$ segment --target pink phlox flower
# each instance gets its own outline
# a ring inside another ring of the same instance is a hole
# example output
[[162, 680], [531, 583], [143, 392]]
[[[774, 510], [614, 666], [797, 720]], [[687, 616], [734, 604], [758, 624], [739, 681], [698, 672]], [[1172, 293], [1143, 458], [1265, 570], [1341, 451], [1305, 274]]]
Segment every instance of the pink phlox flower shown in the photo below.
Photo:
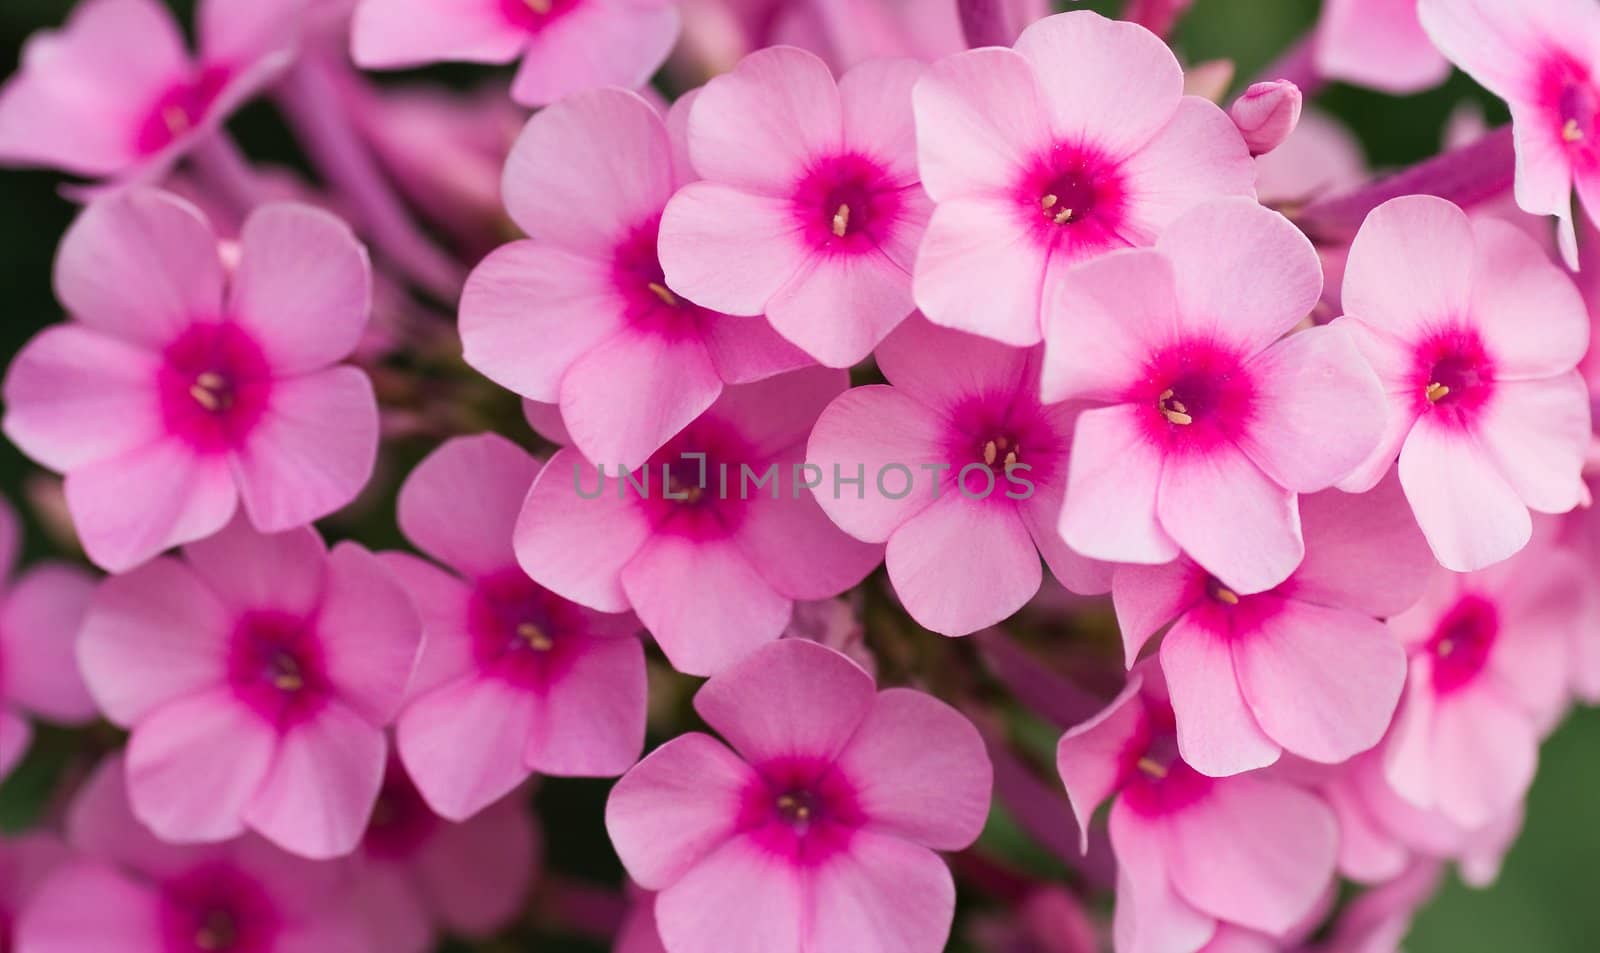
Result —
[[1418, 0], [1329, 0], [1324, 4], [1315, 32], [1313, 55], [1317, 71], [1322, 78], [1346, 82], [1394, 94], [1410, 94], [1439, 86], [1450, 74], [1450, 64], [1430, 40], [1419, 19]]

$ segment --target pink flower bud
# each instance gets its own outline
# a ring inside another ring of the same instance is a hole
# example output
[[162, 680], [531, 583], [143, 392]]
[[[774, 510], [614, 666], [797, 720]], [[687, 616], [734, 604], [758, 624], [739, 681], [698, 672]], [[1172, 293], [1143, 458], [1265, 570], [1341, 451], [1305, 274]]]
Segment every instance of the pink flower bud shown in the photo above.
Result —
[[1297, 125], [1302, 110], [1302, 93], [1295, 84], [1286, 80], [1252, 84], [1234, 103], [1230, 110], [1230, 114], [1253, 154], [1258, 156], [1270, 152], [1285, 141]]

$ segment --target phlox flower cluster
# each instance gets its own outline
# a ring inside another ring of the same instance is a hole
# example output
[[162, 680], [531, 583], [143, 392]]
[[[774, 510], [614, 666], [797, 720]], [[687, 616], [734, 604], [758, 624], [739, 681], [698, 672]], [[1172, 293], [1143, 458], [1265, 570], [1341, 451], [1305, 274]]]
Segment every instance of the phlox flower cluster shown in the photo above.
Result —
[[[0, 92], [0, 165], [55, 170], [75, 210], [49, 274], [62, 313], [6, 359], [0, 430], [39, 470], [0, 518], [0, 820], [29, 830], [0, 837], [0, 950], [22, 953], [370, 953], [534, 949], [567, 935], [627, 953], [1393, 953], [1448, 868], [1486, 887], [1519, 834], [1542, 743], [1576, 704], [1600, 702], [1600, 559], [1591, 331], [1600, 302], [1600, 9], [1590, 0], [1328, 0], [1315, 26], [1259, 77], [1234, 77], [1231, 61], [1184, 64], [1165, 37], [1195, 11], [1186, 0], [1129, 0], [1119, 18], [1016, 0], [200, 0], [193, 47], [160, 0], [79, 0], [64, 23], [32, 37]], [[1379, 177], [1316, 96], [1332, 80], [1399, 94], [1438, 86], [1455, 66], [1510, 108], [1508, 126], [1459, 118], [1439, 155]], [[233, 136], [274, 107], [292, 165], [256, 161]]]

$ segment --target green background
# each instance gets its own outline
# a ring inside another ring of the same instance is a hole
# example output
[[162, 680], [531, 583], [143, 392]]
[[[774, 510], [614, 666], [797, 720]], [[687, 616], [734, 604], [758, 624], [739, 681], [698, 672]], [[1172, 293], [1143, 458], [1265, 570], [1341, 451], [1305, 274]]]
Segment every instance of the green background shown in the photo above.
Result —
[[[1593, 869], [1600, 864], [1600, 830], [1594, 805], [1600, 785], [1600, 712], [1577, 712], [1546, 745], [1540, 775], [1531, 796], [1526, 831], [1509, 856], [1499, 882], [1487, 891], [1473, 891], [1452, 880], [1419, 920], [1406, 948], [1412, 953], [1588, 953], [1600, 947], [1600, 911]], [[46, 173], [0, 172], [0, 351], [7, 360], [36, 329], [60, 317], [49, 287], [53, 249], [74, 210], [55, 193], [59, 180]], [[1318, 97], [1320, 104], [1343, 119], [1359, 136], [1374, 166], [1400, 165], [1436, 152], [1446, 115], [1463, 98], [1477, 98], [1499, 122], [1505, 111], [1460, 74], [1439, 90], [1401, 99], [1336, 85]], [[1226, 56], [1237, 61], [1240, 77], [1250, 77], [1307, 28], [1315, 17], [1316, 0], [1198, 0], [1173, 42], [1190, 62]], [[538, 799], [554, 864], [566, 870], [610, 879], [616, 867], [604, 854], [599, 814], [605, 783], [557, 782], [544, 785]], [[23, 39], [35, 30], [61, 22], [71, 5], [67, 0], [0, 0], [0, 74], [11, 74]], [[287, 155], [291, 151], [271, 114], [256, 106], [235, 123], [238, 136], [253, 154]], [[0, 486], [14, 499], [29, 468], [18, 452], [0, 440]], [[15, 783], [0, 791], [0, 824], [5, 823], [5, 800], [18, 801], [28, 793]], [[547, 937], [534, 948], [555, 953], [589, 948]], [[1111, 13], [1119, 4], [1104, 1], [1085, 5]], [[175, 0], [173, 5], [187, 14], [188, 2]]]

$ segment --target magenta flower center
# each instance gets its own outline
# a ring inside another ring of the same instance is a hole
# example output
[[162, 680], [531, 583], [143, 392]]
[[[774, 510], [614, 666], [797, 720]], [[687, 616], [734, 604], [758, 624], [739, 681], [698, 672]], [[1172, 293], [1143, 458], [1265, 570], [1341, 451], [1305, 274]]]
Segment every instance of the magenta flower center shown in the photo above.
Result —
[[740, 827], [766, 849], [793, 863], [805, 866], [820, 864], [846, 848], [853, 833], [866, 822], [852, 785], [833, 765], [812, 759], [796, 758], [769, 763], [758, 768], [760, 778], [745, 794]]
[[[1019, 394], [997, 392], [971, 398], [955, 406], [951, 412], [949, 429], [945, 444], [952, 478], [960, 481], [970, 495], [985, 496], [990, 499], [1004, 499], [1006, 490], [1012, 488], [1004, 477], [1015, 467], [1026, 467], [1018, 474], [1035, 483], [1047, 482], [1055, 473], [1067, 444], [1068, 435], [1059, 433], [1036, 400]], [[986, 467], [997, 480], [994, 488], [988, 487], [989, 476], [982, 471]]]
[[202, 70], [194, 77], [175, 84], [156, 101], [139, 128], [135, 145], [139, 155], [151, 155], [159, 152], [200, 125], [229, 80], [229, 72], [225, 67], [211, 66]]
[[268, 897], [258, 884], [228, 867], [193, 872], [166, 885], [162, 894], [161, 919], [165, 953], [267, 953], [274, 947], [279, 930], [277, 916]]
[[1500, 632], [1499, 613], [1494, 603], [1480, 595], [1469, 594], [1462, 597], [1439, 622], [1425, 649], [1433, 656], [1433, 681], [1436, 691], [1442, 694], [1456, 690], [1472, 682], [1486, 664]]
[[733, 532], [743, 520], [748, 499], [771, 493], [775, 484], [783, 494], [791, 491], [791, 478], [784, 465], [779, 465], [763, 488], [741, 488], [742, 468], [748, 468], [751, 479], [757, 479], [767, 472], [769, 463], [750, 449], [747, 443], [726, 424], [702, 417], [655, 454], [644, 468], [625, 478], [624, 492], [640, 495], [658, 530], [702, 539], [723, 537]]
[[500, 8], [503, 16], [512, 24], [533, 33], [541, 32], [555, 20], [567, 14], [580, 4], [583, 0], [500, 0]]
[[1223, 442], [1232, 442], [1242, 434], [1252, 418], [1255, 386], [1240, 356], [1214, 343], [1196, 340], [1182, 343], [1157, 354], [1148, 364], [1146, 378], [1134, 386], [1128, 401], [1143, 405], [1147, 432], [1154, 441], [1170, 450], [1204, 450]]
[[1188, 766], [1181, 758], [1176, 738], [1174, 718], [1169, 708], [1151, 705], [1148, 709], [1150, 728], [1148, 733], [1133, 739], [1123, 755], [1123, 784], [1121, 796], [1129, 808], [1145, 816], [1158, 816], [1175, 812], [1203, 796], [1209, 789], [1211, 781]]
[[706, 312], [669, 289], [659, 260], [657, 248], [660, 221], [658, 217], [639, 226], [617, 246], [612, 262], [612, 279], [617, 293], [624, 304], [624, 320], [633, 327], [670, 337], [699, 333]]
[[232, 321], [194, 324], [167, 347], [158, 382], [161, 410], [168, 430], [202, 452], [221, 452], [240, 448], [266, 411], [271, 391], [271, 372], [263, 351], [247, 333]]
[[1415, 384], [1420, 411], [1434, 415], [1435, 419], [1461, 424], [1492, 395], [1494, 384], [1493, 366], [1476, 332], [1462, 328], [1439, 333], [1426, 341], [1417, 351]]
[[1017, 188], [1016, 199], [1024, 217], [1033, 227], [1038, 240], [1050, 246], [1066, 243], [1068, 250], [1088, 252], [1129, 244], [1119, 236], [1125, 217], [1126, 200], [1122, 176], [1115, 162], [1088, 148], [1062, 143], [1037, 160]]
[[1595, 136], [1600, 130], [1600, 97], [1588, 67], [1576, 59], [1565, 55], [1559, 55], [1551, 60], [1543, 70], [1539, 85], [1539, 100], [1553, 126], [1553, 132], [1569, 153], [1585, 167], [1593, 167], [1600, 159]]
[[286, 613], [265, 610], [246, 613], [237, 623], [232, 640], [229, 662], [229, 681], [236, 695], [274, 724], [284, 727], [310, 716], [325, 702], [331, 687], [327, 681], [320, 646], [308, 623]]
[[474, 656], [482, 670], [529, 688], [545, 686], [569, 666], [572, 656], [571, 636], [580, 631], [581, 619], [576, 608], [530, 580], [520, 569], [512, 567], [478, 581], [469, 604], [469, 629], [473, 639]]
[[882, 167], [865, 156], [846, 154], [817, 162], [796, 187], [792, 205], [807, 241], [814, 247], [837, 253], [861, 252], [875, 248], [887, 238], [897, 219], [902, 202], [901, 194]]

